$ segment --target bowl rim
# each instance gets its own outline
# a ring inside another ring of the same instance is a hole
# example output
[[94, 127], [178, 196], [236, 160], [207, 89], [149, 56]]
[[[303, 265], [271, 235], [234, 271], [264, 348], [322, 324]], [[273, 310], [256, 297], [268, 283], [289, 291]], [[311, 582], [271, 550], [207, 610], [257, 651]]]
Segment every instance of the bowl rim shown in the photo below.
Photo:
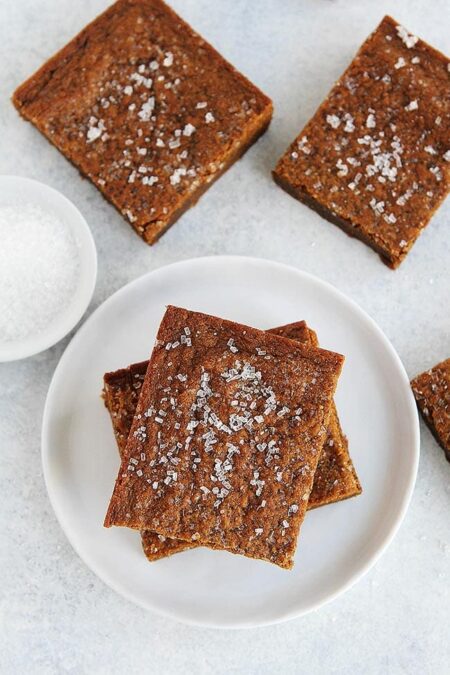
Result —
[[[95, 289], [97, 276], [97, 253], [94, 238], [86, 220], [76, 205], [57, 189], [40, 181], [23, 176], [0, 174], [0, 193], [7, 193], [8, 189], [16, 189], [20, 185], [26, 202], [26, 196], [31, 189], [39, 188], [42, 198], [35, 195], [30, 200], [39, 205], [46, 201], [63, 208], [68, 214], [65, 221], [80, 242], [79, 249], [83, 270], [71, 302], [58, 317], [58, 320], [49, 324], [48, 328], [35, 335], [31, 335], [19, 340], [8, 342], [0, 342], [0, 362], [8, 362], [22, 359], [38, 354], [53, 346], [67, 335], [79, 322], [89, 305]], [[3, 201], [0, 197], [0, 206]], [[45, 210], [49, 208], [44, 206]]]

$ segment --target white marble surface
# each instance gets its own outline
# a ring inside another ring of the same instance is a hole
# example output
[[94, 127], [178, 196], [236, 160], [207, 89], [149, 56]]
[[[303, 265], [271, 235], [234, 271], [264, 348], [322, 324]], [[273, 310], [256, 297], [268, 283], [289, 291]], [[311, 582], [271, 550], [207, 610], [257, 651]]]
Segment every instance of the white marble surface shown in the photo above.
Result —
[[[449, 51], [449, 6], [447, 0], [377, 0], [275, 0], [245, 1], [173, 0], [173, 6], [275, 101], [273, 125], [259, 143], [202, 198], [153, 248], [146, 247], [101, 196], [30, 125], [20, 120], [8, 99], [15, 86], [108, 4], [103, 0], [16, 0], [0, 4], [1, 75], [0, 82], [0, 172], [32, 176], [62, 190], [82, 211], [92, 228], [99, 254], [99, 279], [90, 312], [120, 286], [149, 270], [179, 259], [209, 254], [247, 254], [276, 259], [321, 276], [352, 297], [374, 317], [392, 341], [411, 376], [449, 355], [449, 237], [450, 200], [438, 213], [399, 270], [392, 272], [364, 245], [348, 237], [276, 188], [269, 175], [276, 159], [311, 114], [361, 42], [387, 11], [438, 48]], [[301, 673], [447, 673], [450, 660], [449, 622], [450, 616], [449, 563], [450, 466], [422, 423], [422, 451], [417, 487], [408, 513], [398, 536], [373, 570], [344, 596], [314, 614], [283, 625], [243, 632], [220, 632], [191, 628], [147, 613], [114, 594], [75, 555], [55, 519], [46, 495], [40, 464], [40, 426], [47, 387], [68, 338], [52, 349], [26, 361], [0, 365], [0, 492], [2, 505], [0, 519], [0, 673]]]

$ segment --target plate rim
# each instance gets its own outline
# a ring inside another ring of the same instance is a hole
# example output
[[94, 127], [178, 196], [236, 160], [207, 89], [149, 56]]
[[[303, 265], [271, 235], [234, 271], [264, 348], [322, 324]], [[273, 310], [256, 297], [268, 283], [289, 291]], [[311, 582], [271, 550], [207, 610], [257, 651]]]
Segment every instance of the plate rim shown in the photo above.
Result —
[[[47, 392], [43, 413], [41, 431], [41, 458], [44, 480], [50, 503], [59, 525], [75, 552], [83, 562], [99, 579], [122, 597], [146, 610], [187, 625], [198, 627], [228, 630], [249, 629], [278, 624], [304, 616], [331, 602], [342, 595], [367, 574], [383, 555], [397, 534], [409, 507], [416, 483], [420, 454], [420, 427], [418, 413], [405, 368], [393, 345], [372, 317], [354, 300], [330, 283], [313, 274], [288, 264], [261, 257], [234, 255], [210, 255], [184, 259], [165, 265], [161, 265], [127, 283], [106, 298], [90, 315], [83, 323], [64, 350], [53, 373]], [[176, 611], [151, 605], [135, 597], [125, 588], [116, 583], [105, 570], [89, 557], [75, 539], [69, 527], [64, 526], [64, 517], [57, 503], [57, 498], [51, 485], [48, 441], [51, 418], [50, 410], [53, 397], [53, 392], [63, 365], [68, 359], [89, 326], [117, 297], [142, 283], [148, 278], [169, 269], [187, 267], [206, 260], [220, 263], [243, 264], [265, 264], [300, 276], [313, 284], [317, 284], [346, 304], [374, 330], [396, 364], [401, 380], [409, 394], [409, 409], [412, 425], [411, 462], [407, 484], [396, 517], [387, 533], [374, 553], [366, 560], [365, 564], [335, 591], [299, 610], [288, 610], [271, 619], [222, 622], [198, 619], [178, 615]]]

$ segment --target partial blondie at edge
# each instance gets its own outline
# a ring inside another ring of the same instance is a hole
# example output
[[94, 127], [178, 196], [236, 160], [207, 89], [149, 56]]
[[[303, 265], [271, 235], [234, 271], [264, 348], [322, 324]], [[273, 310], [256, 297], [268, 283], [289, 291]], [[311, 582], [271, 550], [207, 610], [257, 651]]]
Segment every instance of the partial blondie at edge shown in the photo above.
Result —
[[427, 371], [415, 377], [410, 383], [419, 409], [425, 422], [436, 440], [445, 452], [446, 459], [450, 462], [450, 357]]

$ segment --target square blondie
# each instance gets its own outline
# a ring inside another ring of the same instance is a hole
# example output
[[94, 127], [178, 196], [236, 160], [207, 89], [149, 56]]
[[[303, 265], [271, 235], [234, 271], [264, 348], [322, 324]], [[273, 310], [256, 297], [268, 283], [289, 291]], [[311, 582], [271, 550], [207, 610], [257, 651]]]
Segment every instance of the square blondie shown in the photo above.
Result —
[[[361, 487], [348, 451], [348, 442], [341, 428], [336, 408], [333, 404], [324, 445], [314, 477], [314, 481], [307, 508], [310, 509], [352, 497], [361, 493]], [[148, 360], [104, 375], [103, 397], [111, 418], [120, 456], [124, 455], [127, 441], [135, 413], [140, 392], [148, 366]], [[143, 549], [148, 559], [152, 561], [195, 547], [195, 543], [187, 542], [180, 539], [165, 537], [149, 530], [141, 531]], [[303, 321], [270, 330], [275, 334], [297, 340], [302, 344], [318, 346], [317, 336]]]
[[450, 190], [450, 153], [448, 133], [450, 118], [449, 59], [387, 16], [363, 44], [350, 65], [313, 116], [279, 161], [273, 173], [274, 180], [289, 193], [352, 236], [357, 237], [377, 251], [385, 263], [394, 268], [400, 264]]
[[177, 538], [267, 560], [286, 568], [292, 567], [299, 529], [304, 517], [317, 465], [326, 434], [334, 392], [343, 363], [343, 357], [335, 353], [301, 345], [295, 341], [201, 313], [169, 307], [164, 316], [146, 374], [121, 466], [105, 520], [105, 526], [117, 525], [153, 531], [165, 537]]
[[118, 0], [87, 27], [14, 92], [13, 103], [23, 117], [33, 123], [102, 193], [121, 213], [147, 243], [151, 244], [267, 129], [272, 113], [272, 102], [262, 92], [242, 75], [161, 0]]

